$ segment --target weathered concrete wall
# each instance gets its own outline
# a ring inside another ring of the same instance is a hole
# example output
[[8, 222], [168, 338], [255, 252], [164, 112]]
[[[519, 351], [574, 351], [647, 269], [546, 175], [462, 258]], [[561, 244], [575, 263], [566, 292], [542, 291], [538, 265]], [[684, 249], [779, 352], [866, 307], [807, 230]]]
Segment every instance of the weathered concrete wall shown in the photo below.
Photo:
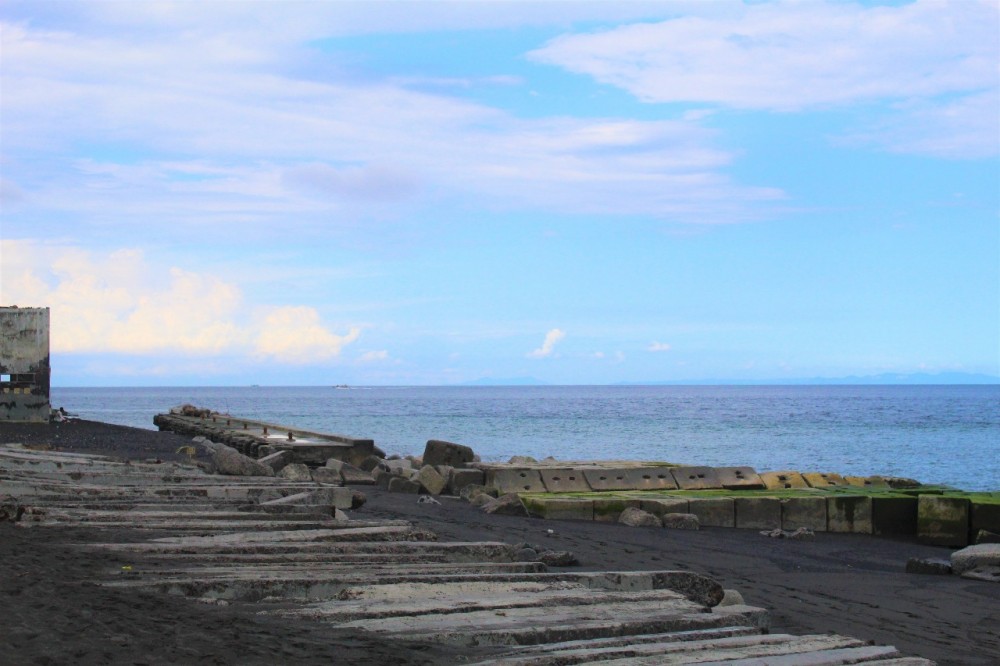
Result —
[[43, 422], [48, 420], [50, 412], [49, 308], [34, 308], [0, 307], [0, 421], [20, 421]]

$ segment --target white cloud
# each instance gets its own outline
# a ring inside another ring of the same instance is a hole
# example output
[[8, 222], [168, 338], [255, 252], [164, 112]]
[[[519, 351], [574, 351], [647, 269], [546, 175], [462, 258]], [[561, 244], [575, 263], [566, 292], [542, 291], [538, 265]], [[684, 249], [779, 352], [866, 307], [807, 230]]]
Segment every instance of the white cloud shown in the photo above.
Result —
[[566, 336], [565, 332], [557, 328], [549, 331], [546, 335], [543, 343], [541, 347], [530, 352], [527, 356], [531, 358], [544, 358], [550, 356], [553, 352], [554, 346]]
[[[51, 348], [55, 353], [115, 353], [145, 355], [163, 352], [204, 355], [255, 353], [287, 362], [303, 362], [330, 359], [361, 334], [357, 327], [344, 336], [333, 335], [320, 323], [318, 314], [312, 307], [294, 306], [259, 308], [246, 305], [240, 287], [211, 274], [193, 272], [174, 267], [165, 270], [149, 264], [140, 250], [124, 249], [97, 255], [72, 246], [3, 239], [0, 243], [0, 303], [51, 308]], [[256, 320], [247, 314], [250, 310], [262, 313]]]
[[654, 341], [648, 346], [647, 350], [651, 352], [663, 352], [671, 350], [671, 345], [667, 343], [663, 343]]
[[266, 316], [256, 340], [255, 352], [260, 355], [273, 357], [279, 361], [297, 364], [328, 360], [340, 355], [342, 348], [358, 339], [361, 333], [360, 327], [352, 327], [346, 335], [337, 335], [332, 333], [323, 326], [318, 313], [314, 308], [302, 306], [285, 306], [272, 311]]
[[377, 351], [369, 351], [364, 353], [358, 357], [358, 361], [362, 363], [371, 363], [389, 360], [389, 354], [387, 350], [379, 350]]
[[[747, 6], [728, 5], [729, 11], [711, 16], [692, 15], [660, 22], [634, 24], [595, 33], [564, 35], [531, 53], [531, 57], [624, 89], [646, 102], [705, 102], [740, 108], [785, 111], [885, 101], [908, 103], [895, 112], [915, 133], [897, 132], [895, 149], [933, 154], [952, 153], [976, 157], [984, 143], [996, 149], [1000, 107], [997, 102], [1000, 5], [991, 0], [970, 0], [963, 2], [917, 2], [900, 6], [865, 6], [845, 3], [779, 2]], [[936, 144], [958, 128], [962, 138], [943, 147]], [[949, 122], [949, 115], [957, 109], [964, 122]], [[906, 107], [918, 100], [913, 110]]]

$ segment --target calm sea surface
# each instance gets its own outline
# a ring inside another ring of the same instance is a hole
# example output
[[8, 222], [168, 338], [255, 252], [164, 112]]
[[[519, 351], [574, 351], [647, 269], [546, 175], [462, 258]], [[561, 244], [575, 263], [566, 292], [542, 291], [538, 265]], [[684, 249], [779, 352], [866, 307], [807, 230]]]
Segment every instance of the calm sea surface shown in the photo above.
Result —
[[71, 388], [52, 388], [52, 403], [88, 419], [152, 429], [152, 416], [184, 403], [311, 430], [372, 438], [388, 453], [421, 453], [427, 439], [444, 439], [469, 445], [486, 460], [505, 460], [512, 455], [554, 456], [560, 459], [643, 459], [702, 465], [749, 465], [760, 471], [790, 469], [859, 475], [880, 474], [912, 477], [927, 483], [947, 484], [970, 490], [1000, 490], [1000, 386], [696, 386], [614, 387], [603, 386], [487, 387], [383, 387], [340, 389], [327, 387]]

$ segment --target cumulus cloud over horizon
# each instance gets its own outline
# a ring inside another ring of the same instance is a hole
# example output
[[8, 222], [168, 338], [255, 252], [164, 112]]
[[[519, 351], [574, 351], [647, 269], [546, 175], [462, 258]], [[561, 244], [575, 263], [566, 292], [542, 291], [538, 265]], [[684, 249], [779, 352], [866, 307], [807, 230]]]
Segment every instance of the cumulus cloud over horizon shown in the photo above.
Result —
[[542, 346], [528, 353], [528, 358], [544, 358], [552, 355], [556, 344], [566, 337], [566, 333], [560, 329], [556, 328], [548, 331], [543, 342]]

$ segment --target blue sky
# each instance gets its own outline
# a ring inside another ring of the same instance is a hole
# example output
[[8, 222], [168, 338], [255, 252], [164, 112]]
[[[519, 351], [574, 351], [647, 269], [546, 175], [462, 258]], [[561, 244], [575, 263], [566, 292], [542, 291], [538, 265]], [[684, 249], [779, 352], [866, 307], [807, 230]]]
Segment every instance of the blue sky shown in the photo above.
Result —
[[53, 383], [61, 385], [314, 384], [443, 384], [516, 376], [567, 384], [957, 372], [1000, 374], [1000, 7], [994, 2], [309, 2], [32, 2], [3, 4], [0, 79], [0, 303], [52, 307]]

